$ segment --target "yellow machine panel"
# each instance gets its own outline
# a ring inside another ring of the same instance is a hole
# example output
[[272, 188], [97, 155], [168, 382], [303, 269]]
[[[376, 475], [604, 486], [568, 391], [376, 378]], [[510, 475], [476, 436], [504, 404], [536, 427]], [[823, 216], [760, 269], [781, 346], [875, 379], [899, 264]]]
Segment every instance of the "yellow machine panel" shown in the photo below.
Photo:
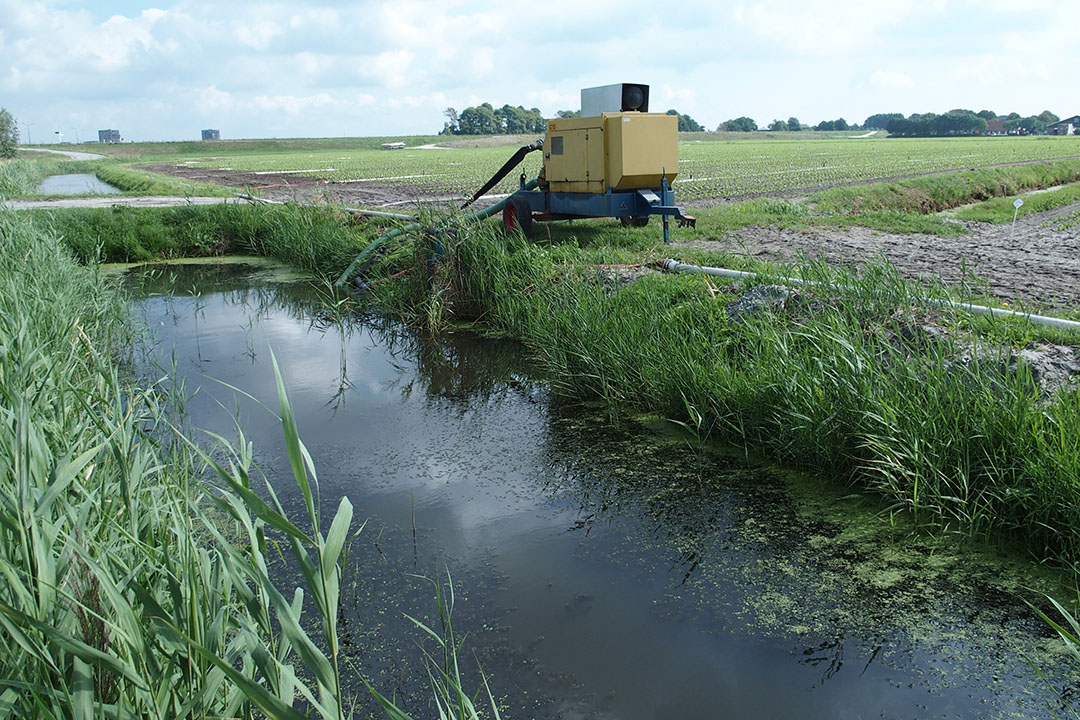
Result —
[[545, 175], [550, 191], [596, 193], [659, 187], [665, 170], [670, 184], [678, 172], [677, 117], [661, 114], [626, 112], [605, 114], [595, 117], [549, 120], [544, 146], [544, 163]]
[[562, 192], [603, 193], [606, 188], [604, 177], [605, 169], [603, 132], [601, 117], [579, 119], [549, 120], [544, 153], [545, 175], [552, 190]]
[[603, 114], [606, 146], [606, 181], [614, 191], [660, 187], [662, 176], [665, 172], [669, 184], [674, 180], [678, 172], [678, 117], [664, 114], [627, 112]]

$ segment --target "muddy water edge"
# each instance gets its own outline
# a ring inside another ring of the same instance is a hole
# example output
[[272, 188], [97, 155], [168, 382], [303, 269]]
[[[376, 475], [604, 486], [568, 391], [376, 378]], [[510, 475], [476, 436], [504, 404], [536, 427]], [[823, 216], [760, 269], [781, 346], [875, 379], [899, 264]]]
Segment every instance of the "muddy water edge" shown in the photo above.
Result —
[[276, 406], [270, 347], [284, 370], [301, 434], [316, 462], [324, 507], [348, 494], [365, 526], [353, 542], [343, 596], [342, 640], [358, 702], [374, 713], [359, 681], [360, 674], [418, 718], [432, 716], [421, 634], [404, 614], [438, 625], [432, 580], [454, 584], [454, 630], [466, 638], [460, 661], [477, 689], [482, 665], [504, 718], [792, 718], [1051, 717], [1070, 712], [1058, 697], [1076, 688], [1060, 641], [1023, 602], [1066, 592], [1057, 578], [1004, 551], [914, 532], [906, 518], [890, 516], [875, 500], [812, 477], [793, 474], [721, 448], [703, 447], [660, 418], [612, 420], [601, 411], [552, 394], [519, 345], [461, 334], [430, 338], [378, 317], [333, 317], [310, 282], [261, 260], [228, 263], [160, 265], [128, 270], [123, 279], [149, 334], [138, 372], [157, 377], [164, 367], [192, 394], [185, 407], [188, 424], [233, 438], [238, 420], [267, 478], [289, 506], [298, 507], [278, 422], [266, 406]]

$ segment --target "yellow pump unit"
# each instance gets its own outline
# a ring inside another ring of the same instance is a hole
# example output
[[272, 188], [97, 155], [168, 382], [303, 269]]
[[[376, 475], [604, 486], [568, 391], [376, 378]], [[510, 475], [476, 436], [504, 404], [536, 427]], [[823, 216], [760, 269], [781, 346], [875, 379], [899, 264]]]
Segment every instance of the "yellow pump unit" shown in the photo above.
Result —
[[678, 173], [677, 117], [663, 114], [632, 112], [616, 112], [593, 117], [548, 120], [544, 147], [544, 174], [549, 190], [557, 192], [599, 193], [652, 188], [659, 188], [665, 174], [669, 184]]
[[532, 151], [543, 150], [543, 170], [535, 185], [527, 185], [522, 174], [519, 190], [510, 196], [503, 205], [503, 222], [509, 231], [518, 228], [527, 233], [533, 221], [561, 220], [585, 218], [617, 217], [626, 225], [645, 226], [652, 215], [661, 215], [665, 243], [669, 242], [669, 221], [674, 216], [682, 226], [694, 226], [695, 219], [676, 206], [670, 184], [678, 173], [678, 120], [676, 116], [648, 112], [648, 85], [617, 84], [581, 90], [583, 117], [548, 120], [545, 138], [520, 149], [465, 205], [469, 204], [493, 187]]

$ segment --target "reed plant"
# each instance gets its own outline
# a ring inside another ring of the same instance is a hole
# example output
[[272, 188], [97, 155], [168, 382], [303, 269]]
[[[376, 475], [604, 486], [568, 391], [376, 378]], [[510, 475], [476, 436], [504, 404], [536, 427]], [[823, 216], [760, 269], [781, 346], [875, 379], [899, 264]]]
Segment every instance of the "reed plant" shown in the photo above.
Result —
[[[121, 369], [132, 338], [122, 299], [90, 270], [78, 265], [57, 236], [24, 216], [0, 211], [0, 575], [0, 717], [85, 718], [344, 718], [351, 713], [343, 686], [338, 639], [339, 594], [352, 517], [352, 505], [343, 497], [332, 517], [323, 517], [314, 462], [301, 440], [275, 360], [280, 416], [290, 467], [303, 499], [303, 518], [291, 518], [252, 462], [253, 449], [238, 426], [234, 443], [217, 436], [196, 444], [183, 421], [183, 389], [171, 387], [167, 376], [156, 382], [132, 378]], [[283, 586], [283, 563], [298, 570], [305, 584], [290, 591]], [[462, 695], [452, 676], [441, 687]], [[383, 699], [392, 717], [407, 717]]]
[[180, 257], [198, 257], [242, 253], [261, 255], [277, 259], [319, 276], [329, 277], [344, 270], [356, 254], [379, 233], [375, 224], [353, 221], [348, 215], [333, 207], [300, 207], [257, 205], [239, 202], [212, 206], [187, 205], [169, 208], [142, 208], [124, 207], [30, 211], [39, 223], [48, 226], [83, 263], [144, 261]]
[[12, 160], [0, 161], [0, 199], [34, 194], [38, 185], [48, 176], [62, 172], [63, 161], [50, 157], [46, 158], [36, 157], [20, 157]]

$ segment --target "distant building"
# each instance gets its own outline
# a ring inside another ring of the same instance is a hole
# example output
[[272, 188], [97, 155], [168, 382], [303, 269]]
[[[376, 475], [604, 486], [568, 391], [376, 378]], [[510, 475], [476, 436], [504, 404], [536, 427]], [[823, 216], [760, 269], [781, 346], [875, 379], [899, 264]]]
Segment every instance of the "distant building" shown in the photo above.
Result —
[[404, 142], [388, 142], [381, 144], [381, 148], [385, 150], [390, 150], [405, 149], [406, 146]]
[[201, 137], [203, 141], [220, 140], [220, 131], [217, 129], [203, 129], [201, 132]]
[[1000, 120], [987, 120], [987, 135], [1001, 135], [1005, 134], [1004, 122]]
[[1048, 124], [1046, 130], [1047, 134], [1054, 135], [1071, 135], [1080, 134], [1080, 115], [1063, 119], [1055, 123]]
[[119, 130], [114, 129], [98, 130], [98, 143], [118, 143], [122, 141]]

